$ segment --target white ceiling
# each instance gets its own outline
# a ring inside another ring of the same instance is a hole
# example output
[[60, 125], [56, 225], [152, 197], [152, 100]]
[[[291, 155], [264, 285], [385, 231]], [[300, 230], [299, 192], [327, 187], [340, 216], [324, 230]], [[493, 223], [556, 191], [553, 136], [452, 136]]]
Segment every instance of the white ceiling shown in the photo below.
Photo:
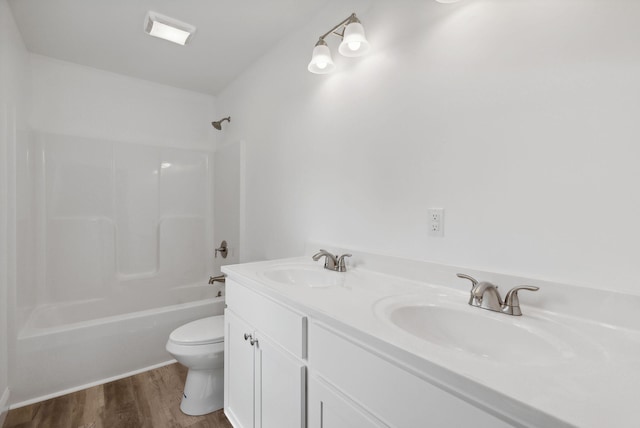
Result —
[[[165, 84], [215, 95], [240, 73], [289, 32], [309, 21], [329, 0], [8, 0], [28, 50], [34, 53]], [[143, 30], [144, 17], [149, 10], [192, 24], [198, 29], [186, 47], [148, 36]]]

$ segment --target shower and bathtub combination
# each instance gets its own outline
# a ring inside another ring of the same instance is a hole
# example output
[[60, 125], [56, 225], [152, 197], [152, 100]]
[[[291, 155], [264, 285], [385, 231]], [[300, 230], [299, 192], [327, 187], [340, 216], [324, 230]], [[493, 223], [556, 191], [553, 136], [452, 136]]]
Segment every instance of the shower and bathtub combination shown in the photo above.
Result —
[[209, 285], [207, 280], [214, 271], [213, 194], [213, 152], [106, 141], [80, 137], [34, 132], [18, 153], [18, 278], [15, 350], [12, 401], [20, 405], [169, 362], [171, 357], [164, 348], [171, 331], [185, 323], [223, 313], [225, 297], [217, 297], [222, 285]]

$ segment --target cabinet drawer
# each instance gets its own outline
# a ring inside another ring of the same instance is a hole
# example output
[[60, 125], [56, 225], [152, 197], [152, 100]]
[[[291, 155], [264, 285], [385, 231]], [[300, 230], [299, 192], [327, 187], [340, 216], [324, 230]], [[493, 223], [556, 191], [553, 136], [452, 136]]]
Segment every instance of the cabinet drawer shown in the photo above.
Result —
[[295, 356], [302, 359], [306, 358], [306, 330], [307, 318], [303, 315], [245, 287], [232, 280], [227, 279], [226, 288], [226, 305], [250, 324], [254, 326], [263, 334], [267, 335], [275, 342]]
[[386, 424], [392, 427], [404, 428], [423, 427], [455, 427], [468, 426], [492, 428], [504, 428], [512, 426], [459, 398], [429, 383], [383, 358], [374, 354], [342, 336], [334, 333], [323, 325], [313, 322], [309, 326], [309, 366], [343, 393], [369, 411]]

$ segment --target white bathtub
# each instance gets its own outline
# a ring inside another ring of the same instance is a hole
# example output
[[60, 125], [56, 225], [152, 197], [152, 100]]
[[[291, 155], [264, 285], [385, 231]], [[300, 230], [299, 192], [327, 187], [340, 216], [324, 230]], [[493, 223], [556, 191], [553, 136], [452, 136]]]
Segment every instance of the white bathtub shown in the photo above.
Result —
[[204, 317], [224, 314], [224, 297], [215, 297], [221, 287], [208, 285], [181, 287], [155, 295], [142, 295], [134, 293], [113, 300], [99, 299], [38, 307], [31, 314], [18, 335], [15, 354], [16, 386], [11, 391], [12, 407], [17, 407], [83, 388], [171, 362], [173, 358], [165, 351], [165, 343], [172, 330], [185, 323]]

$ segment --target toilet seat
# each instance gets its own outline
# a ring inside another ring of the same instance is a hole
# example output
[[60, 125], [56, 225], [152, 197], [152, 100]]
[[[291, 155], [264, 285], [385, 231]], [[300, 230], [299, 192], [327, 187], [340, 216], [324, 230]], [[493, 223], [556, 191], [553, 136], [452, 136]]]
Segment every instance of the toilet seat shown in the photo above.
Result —
[[217, 343], [224, 341], [224, 316], [214, 316], [197, 320], [186, 324], [174, 330], [170, 335], [169, 340], [175, 344], [184, 345], [201, 345]]

